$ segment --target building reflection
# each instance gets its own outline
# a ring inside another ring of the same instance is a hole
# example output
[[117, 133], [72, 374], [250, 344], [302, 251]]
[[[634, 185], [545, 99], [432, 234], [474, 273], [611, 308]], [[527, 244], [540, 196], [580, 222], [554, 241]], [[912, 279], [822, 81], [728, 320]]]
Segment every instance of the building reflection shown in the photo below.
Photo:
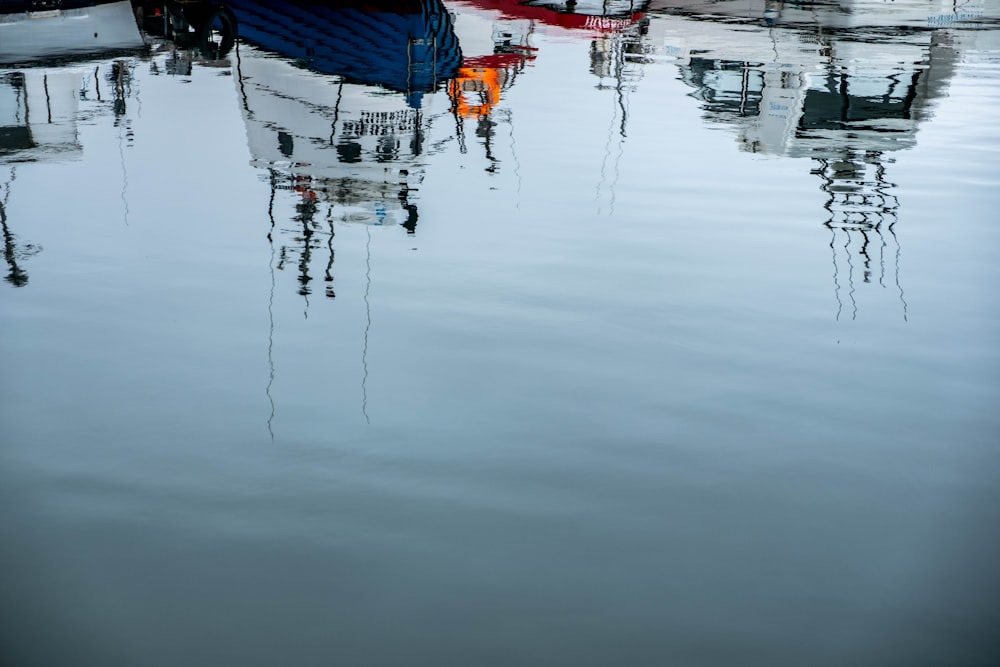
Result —
[[654, 2], [649, 51], [674, 57], [694, 97], [701, 101], [706, 122], [734, 128], [741, 151], [809, 159], [824, 197], [822, 223], [830, 232], [838, 319], [847, 307], [856, 316], [855, 284], [872, 284], [897, 289], [904, 319], [907, 308], [899, 277], [898, 199], [888, 172], [893, 153], [914, 146], [919, 124], [930, 116], [934, 100], [943, 96], [959, 53], [953, 37], [942, 32], [910, 29], [908, 24], [924, 25], [939, 3], [912, 2], [890, 14], [866, 2], [841, 2], [836, 6], [763, 1], [725, 2]]

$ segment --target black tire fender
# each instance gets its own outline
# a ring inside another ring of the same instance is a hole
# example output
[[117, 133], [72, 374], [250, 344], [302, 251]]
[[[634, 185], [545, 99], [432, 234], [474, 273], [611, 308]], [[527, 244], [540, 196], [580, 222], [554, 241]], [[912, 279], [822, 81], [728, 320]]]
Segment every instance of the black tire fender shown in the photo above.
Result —
[[234, 47], [238, 34], [238, 26], [236, 17], [229, 8], [221, 5], [212, 5], [206, 12], [200, 15], [197, 23], [192, 23], [195, 29], [197, 46], [204, 56], [211, 59], [218, 59], [224, 57]]

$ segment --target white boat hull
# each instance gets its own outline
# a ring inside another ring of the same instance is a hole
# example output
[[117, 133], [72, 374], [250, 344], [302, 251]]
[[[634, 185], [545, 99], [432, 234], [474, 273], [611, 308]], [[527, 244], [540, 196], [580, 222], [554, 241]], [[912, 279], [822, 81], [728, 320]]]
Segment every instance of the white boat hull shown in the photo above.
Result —
[[130, 2], [124, 1], [97, 5], [76, 9], [0, 14], [0, 64], [20, 63], [43, 59], [138, 48], [145, 44], [137, 25]]

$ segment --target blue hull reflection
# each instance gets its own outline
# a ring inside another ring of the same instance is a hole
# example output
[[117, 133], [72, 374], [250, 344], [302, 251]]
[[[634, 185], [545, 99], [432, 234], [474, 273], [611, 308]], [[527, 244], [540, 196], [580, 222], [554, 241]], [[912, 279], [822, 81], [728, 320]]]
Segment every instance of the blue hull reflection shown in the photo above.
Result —
[[461, 50], [447, 11], [438, 0], [356, 3], [352, 6], [336, 6], [300, 1], [260, 2], [256, 0], [237, 0], [229, 4], [239, 20], [241, 38], [257, 46], [295, 60], [302, 66], [321, 73], [339, 75], [349, 82], [374, 85], [406, 94], [410, 107], [419, 108], [422, 94], [434, 90], [441, 82], [454, 76], [461, 62]]

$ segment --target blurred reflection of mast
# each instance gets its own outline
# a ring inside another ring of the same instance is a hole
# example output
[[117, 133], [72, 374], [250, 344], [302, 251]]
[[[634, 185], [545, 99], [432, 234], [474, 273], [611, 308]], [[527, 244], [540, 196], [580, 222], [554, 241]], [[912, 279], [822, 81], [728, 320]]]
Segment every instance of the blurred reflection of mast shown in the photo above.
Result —
[[333, 241], [335, 234], [334, 225], [332, 215], [332, 207], [328, 207], [327, 213], [328, 235], [327, 242], [328, 258], [324, 273], [324, 280], [327, 284], [325, 291], [326, 298], [335, 298], [335, 292], [333, 284], [334, 279], [332, 274], [333, 264], [335, 260], [335, 252], [333, 246]]
[[[629, 27], [629, 32], [617, 32], [605, 34], [591, 42], [590, 55], [590, 72], [599, 78], [597, 90], [614, 90], [614, 104], [599, 181], [595, 189], [595, 198], [598, 202], [598, 214], [601, 213], [600, 199], [602, 190], [608, 180], [607, 167], [612, 151], [612, 141], [616, 142], [617, 153], [612, 168], [612, 177], [609, 187], [609, 215], [615, 212], [616, 188], [620, 173], [619, 168], [626, 138], [629, 111], [628, 94], [634, 87], [634, 82], [641, 73], [634, 65], [638, 62], [642, 62], [641, 57], [635, 57], [642, 51], [639, 38], [648, 24], [644, 21]], [[605, 78], [613, 79], [613, 85], [604, 84]], [[618, 137], [614, 137], [616, 123]]]
[[265, 390], [270, 406], [270, 413], [267, 420], [267, 426], [272, 442], [275, 440], [272, 425], [275, 414], [275, 406], [271, 390], [275, 375], [275, 368], [273, 360], [274, 322], [273, 308], [275, 287], [275, 253], [273, 235], [275, 226], [274, 209], [276, 186], [276, 172], [271, 168], [270, 173], [270, 181], [271, 185], [268, 212], [270, 227], [267, 237], [270, 248], [270, 255], [269, 268], [271, 281], [268, 305], [269, 330], [268, 337], [268, 354], [269, 376]]
[[[526, 30], [518, 30], [515, 22], [496, 22], [492, 30], [493, 54], [464, 58], [456, 76], [449, 82], [448, 90], [460, 153], [465, 154], [467, 150], [464, 123], [469, 118], [476, 122], [475, 135], [482, 139], [485, 155], [489, 163], [485, 170], [492, 174], [498, 173], [500, 160], [493, 154], [493, 141], [499, 123], [492, 118], [498, 107], [503, 93], [512, 86], [529, 61], [534, 59], [535, 48], [530, 45], [530, 39], [534, 31], [534, 21], [528, 21]], [[512, 118], [509, 109], [503, 117], [510, 123]]]
[[11, 167], [9, 181], [4, 185], [3, 196], [0, 200], [0, 226], [2, 230], [4, 246], [4, 258], [8, 265], [10, 270], [4, 279], [15, 287], [25, 286], [28, 282], [28, 274], [18, 265], [18, 260], [38, 253], [42, 248], [31, 244], [18, 248], [16, 241], [16, 237], [10, 229], [8, 223], [7, 208], [12, 185], [16, 178], [15, 168]]
[[314, 218], [317, 208], [316, 194], [310, 190], [303, 189], [300, 200], [295, 205], [296, 215], [293, 219], [301, 224], [301, 235], [294, 238], [301, 243], [300, 259], [298, 264], [299, 272], [298, 281], [300, 285], [298, 294], [303, 296], [308, 308], [308, 297], [311, 293], [310, 283], [312, 279], [309, 273], [309, 265], [313, 248]]
[[885, 288], [885, 252], [887, 245], [883, 232], [888, 232], [895, 246], [894, 277], [903, 308], [903, 317], [907, 320], [907, 306], [899, 279], [899, 261], [901, 250], [894, 228], [898, 218], [899, 200], [891, 191], [895, 184], [886, 180], [881, 151], [852, 151], [846, 148], [841, 156], [833, 158], [814, 158], [819, 166], [811, 172], [822, 178], [821, 190], [828, 196], [824, 206], [828, 216], [824, 224], [831, 232], [831, 246], [833, 250], [835, 295], [838, 303], [838, 320], [842, 306], [840, 292], [838, 254], [834, 240], [840, 231], [846, 240], [843, 245], [848, 267], [847, 279], [850, 288], [849, 295], [852, 305], [852, 320], [856, 315], [857, 307], [854, 297], [854, 266], [851, 250], [861, 259], [862, 283], [871, 283], [874, 274], [871, 245], [875, 238], [878, 244], [878, 284]]
[[472, 119], [476, 122], [475, 135], [483, 140], [484, 152], [489, 164], [486, 168], [487, 172], [493, 173], [497, 171], [499, 161], [492, 153], [492, 140], [497, 123], [491, 119], [492, 112], [500, 100], [500, 95], [508, 79], [507, 68], [482, 65], [474, 67], [465, 66], [459, 69], [459, 75], [449, 83], [449, 93], [452, 103], [451, 109], [456, 125], [456, 135], [458, 139], [460, 152], [464, 154], [467, 150], [464, 124], [466, 119]]
[[511, 154], [514, 167], [514, 172], [516, 183], [516, 195], [515, 202], [516, 208], [520, 208], [520, 197], [522, 185], [522, 178], [520, 168], [520, 163], [517, 154], [517, 148], [513, 125], [513, 115], [510, 109], [504, 110], [504, 116], [508, 126]]
[[[316, 236], [322, 234], [321, 223], [315, 219], [320, 207], [319, 195], [313, 188], [310, 177], [281, 174], [273, 168], [268, 170], [271, 189], [269, 207], [269, 215], [271, 222], [271, 231], [267, 236], [273, 247], [273, 235], [275, 228], [274, 208], [276, 193], [280, 190], [293, 191], [296, 195], [294, 207], [295, 212], [291, 220], [299, 225], [291, 238], [299, 245], [297, 249], [282, 245], [280, 251], [280, 261], [275, 268], [282, 271], [291, 253], [298, 253], [298, 294], [304, 298], [306, 307], [304, 317], [308, 318], [309, 295], [313, 292], [310, 284], [313, 279], [310, 266], [313, 250], [321, 248], [321, 242]], [[324, 282], [333, 282], [332, 269], [334, 254], [332, 240], [334, 233], [332, 219], [332, 214], [329, 210], [326, 221], [329, 237], [326, 244], [329, 255], [324, 272]], [[326, 296], [332, 299], [335, 295], [331, 285], [325, 289]]]
[[129, 226], [129, 208], [127, 196], [128, 180], [124, 149], [126, 141], [130, 146], [133, 140], [133, 132], [131, 126], [131, 120], [126, 117], [127, 106], [126, 99], [131, 90], [132, 73], [129, 64], [123, 60], [116, 60], [112, 65], [109, 77], [113, 84], [114, 95], [113, 108], [115, 118], [114, 126], [118, 128], [118, 146], [122, 176], [122, 187], [120, 195], [123, 206], [123, 218], [125, 225]]
[[367, 363], [368, 347], [368, 341], [371, 324], [371, 310], [369, 297], [371, 284], [371, 228], [366, 226], [367, 239], [366, 240], [366, 285], [364, 295], [364, 300], [366, 312], [366, 321], [363, 338], [362, 363], [363, 368], [362, 385], [362, 410], [366, 423], [370, 424], [370, 420], [367, 410], [367, 389], [368, 367]]

